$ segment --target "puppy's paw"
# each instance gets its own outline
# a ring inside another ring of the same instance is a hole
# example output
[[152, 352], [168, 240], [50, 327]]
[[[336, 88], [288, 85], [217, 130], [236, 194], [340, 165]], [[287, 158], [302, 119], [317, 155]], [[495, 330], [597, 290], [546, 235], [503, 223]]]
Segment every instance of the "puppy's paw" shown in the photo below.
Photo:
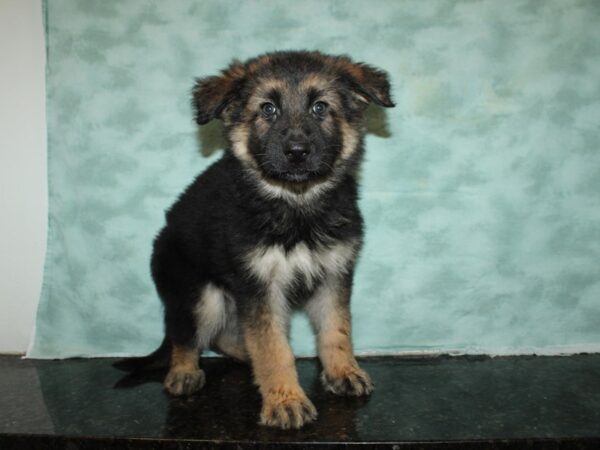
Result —
[[337, 395], [352, 396], [360, 396], [369, 395], [374, 391], [374, 386], [368, 374], [358, 367], [349, 367], [335, 375], [324, 372], [322, 373], [321, 378], [325, 390]]
[[260, 424], [263, 425], [285, 429], [294, 428], [300, 428], [304, 425], [317, 419], [317, 410], [309, 399], [302, 393], [279, 393], [270, 395], [263, 400], [263, 406], [260, 420]]
[[193, 371], [170, 370], [165, 379], [164, 383], [164, 387], [171, 395], [178, 396], [185, 396], [190, 395], [199, 390], [205, 385], [205, 374], [203, 370], [198, 369]]

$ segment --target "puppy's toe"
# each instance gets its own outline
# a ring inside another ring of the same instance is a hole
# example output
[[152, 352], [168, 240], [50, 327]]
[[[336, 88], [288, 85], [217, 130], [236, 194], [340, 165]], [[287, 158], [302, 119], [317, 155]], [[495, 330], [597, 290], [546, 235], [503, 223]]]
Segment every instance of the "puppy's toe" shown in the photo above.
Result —
[[328, 391], [336, 395], [353, 396], [360, 396], [369, 395], [374, 391], [374, 386], [368, 374], [360, 368], [350, 368], [336, 376], [323, 372], [321, 378], [324, 388]]
[[205, 385], [205, 374], [203, 370], [198, 369], [194, 371], [181, 371], [171, 370], [168, 374], [164, 382], [164, 387], [171, 395], [178, 396], [185, 396], [190, 395], [199, 390]]
[[285, 429], [293, 428], [297, 429], [317, 419], [317, 410], [309, 399], [303, 396], [299, 398], [292, 398], [286, 399], [280, 402], [268, 401], [264, 404], [261, 414], [260, 424], [263, 425]]

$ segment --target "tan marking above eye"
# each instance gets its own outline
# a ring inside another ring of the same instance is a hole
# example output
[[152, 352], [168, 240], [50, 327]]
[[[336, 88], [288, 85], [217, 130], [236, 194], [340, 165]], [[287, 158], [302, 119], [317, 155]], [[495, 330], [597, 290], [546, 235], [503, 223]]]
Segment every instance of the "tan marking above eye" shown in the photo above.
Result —
[[330, 88], [333, 80], [329, 78], [319, 74], [312, 73], [308, 75], [300, 81], [299, 86], [300, 89], [304, 89], [315, 88], [323, 90], [326, 90]]

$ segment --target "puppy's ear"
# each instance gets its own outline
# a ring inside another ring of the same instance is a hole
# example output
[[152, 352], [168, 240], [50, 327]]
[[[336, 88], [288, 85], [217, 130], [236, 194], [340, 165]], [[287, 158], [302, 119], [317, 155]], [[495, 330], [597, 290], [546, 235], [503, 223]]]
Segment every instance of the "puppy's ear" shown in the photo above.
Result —
[[372, 102], [380, 106], [389, 107], [394, 107], [395, 105], [391, 99], [390, 86], [387, 73], [379, 69], [363, 63], [355, 63], [346, 57], [341, 57], [338, 61], [339, 66], [350, 78], [351, 88], [357, 99], [364, 103]]
[[195, 112], [195, 120], [199, 125], [203, 125], [216, 118], [223, 119], [223, 113], [228, 105], [234, 100], [241, 83], [245, 76], [245, 70], [244, 65], [239, 62], [235, 61], [225, 70], [220, 75], [197, 79], [195, 85], [192, 90], [192, 102]]

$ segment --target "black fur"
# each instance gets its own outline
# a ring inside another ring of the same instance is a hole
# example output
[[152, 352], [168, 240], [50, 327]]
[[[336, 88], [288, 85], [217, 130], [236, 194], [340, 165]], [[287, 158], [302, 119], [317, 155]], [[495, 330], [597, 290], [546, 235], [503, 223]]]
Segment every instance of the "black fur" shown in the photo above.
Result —
[[248, 276], [244, 264], [244, 255], [259, 244], [268, 246], [280, 244], [287, 250], [304, 241], [312, 250], [316, 245], [339, 240], [361, 239], [363, 229], [363, 222], [357, 206], [357, 187], [353, 177], [348, 176], [308, 208], [294, 207], [284, 200], [264, 198], [255, 183], [234, 156], [227, 152], [222, 158], [199, 176], [166, 214], [167, 224], [155, 241], [152, 262], [152, 274], [165, 307], [165, 319], [166, 333], [175, 344], [186, 344], [196, 334], [195, 326], [191, 320], [191, 313], [196, 304], [201, 286], [209, 282], [223, 288], [232, 294], [240, 311], [244, 311], [251, 302], [260, 301], [263, 286]]

